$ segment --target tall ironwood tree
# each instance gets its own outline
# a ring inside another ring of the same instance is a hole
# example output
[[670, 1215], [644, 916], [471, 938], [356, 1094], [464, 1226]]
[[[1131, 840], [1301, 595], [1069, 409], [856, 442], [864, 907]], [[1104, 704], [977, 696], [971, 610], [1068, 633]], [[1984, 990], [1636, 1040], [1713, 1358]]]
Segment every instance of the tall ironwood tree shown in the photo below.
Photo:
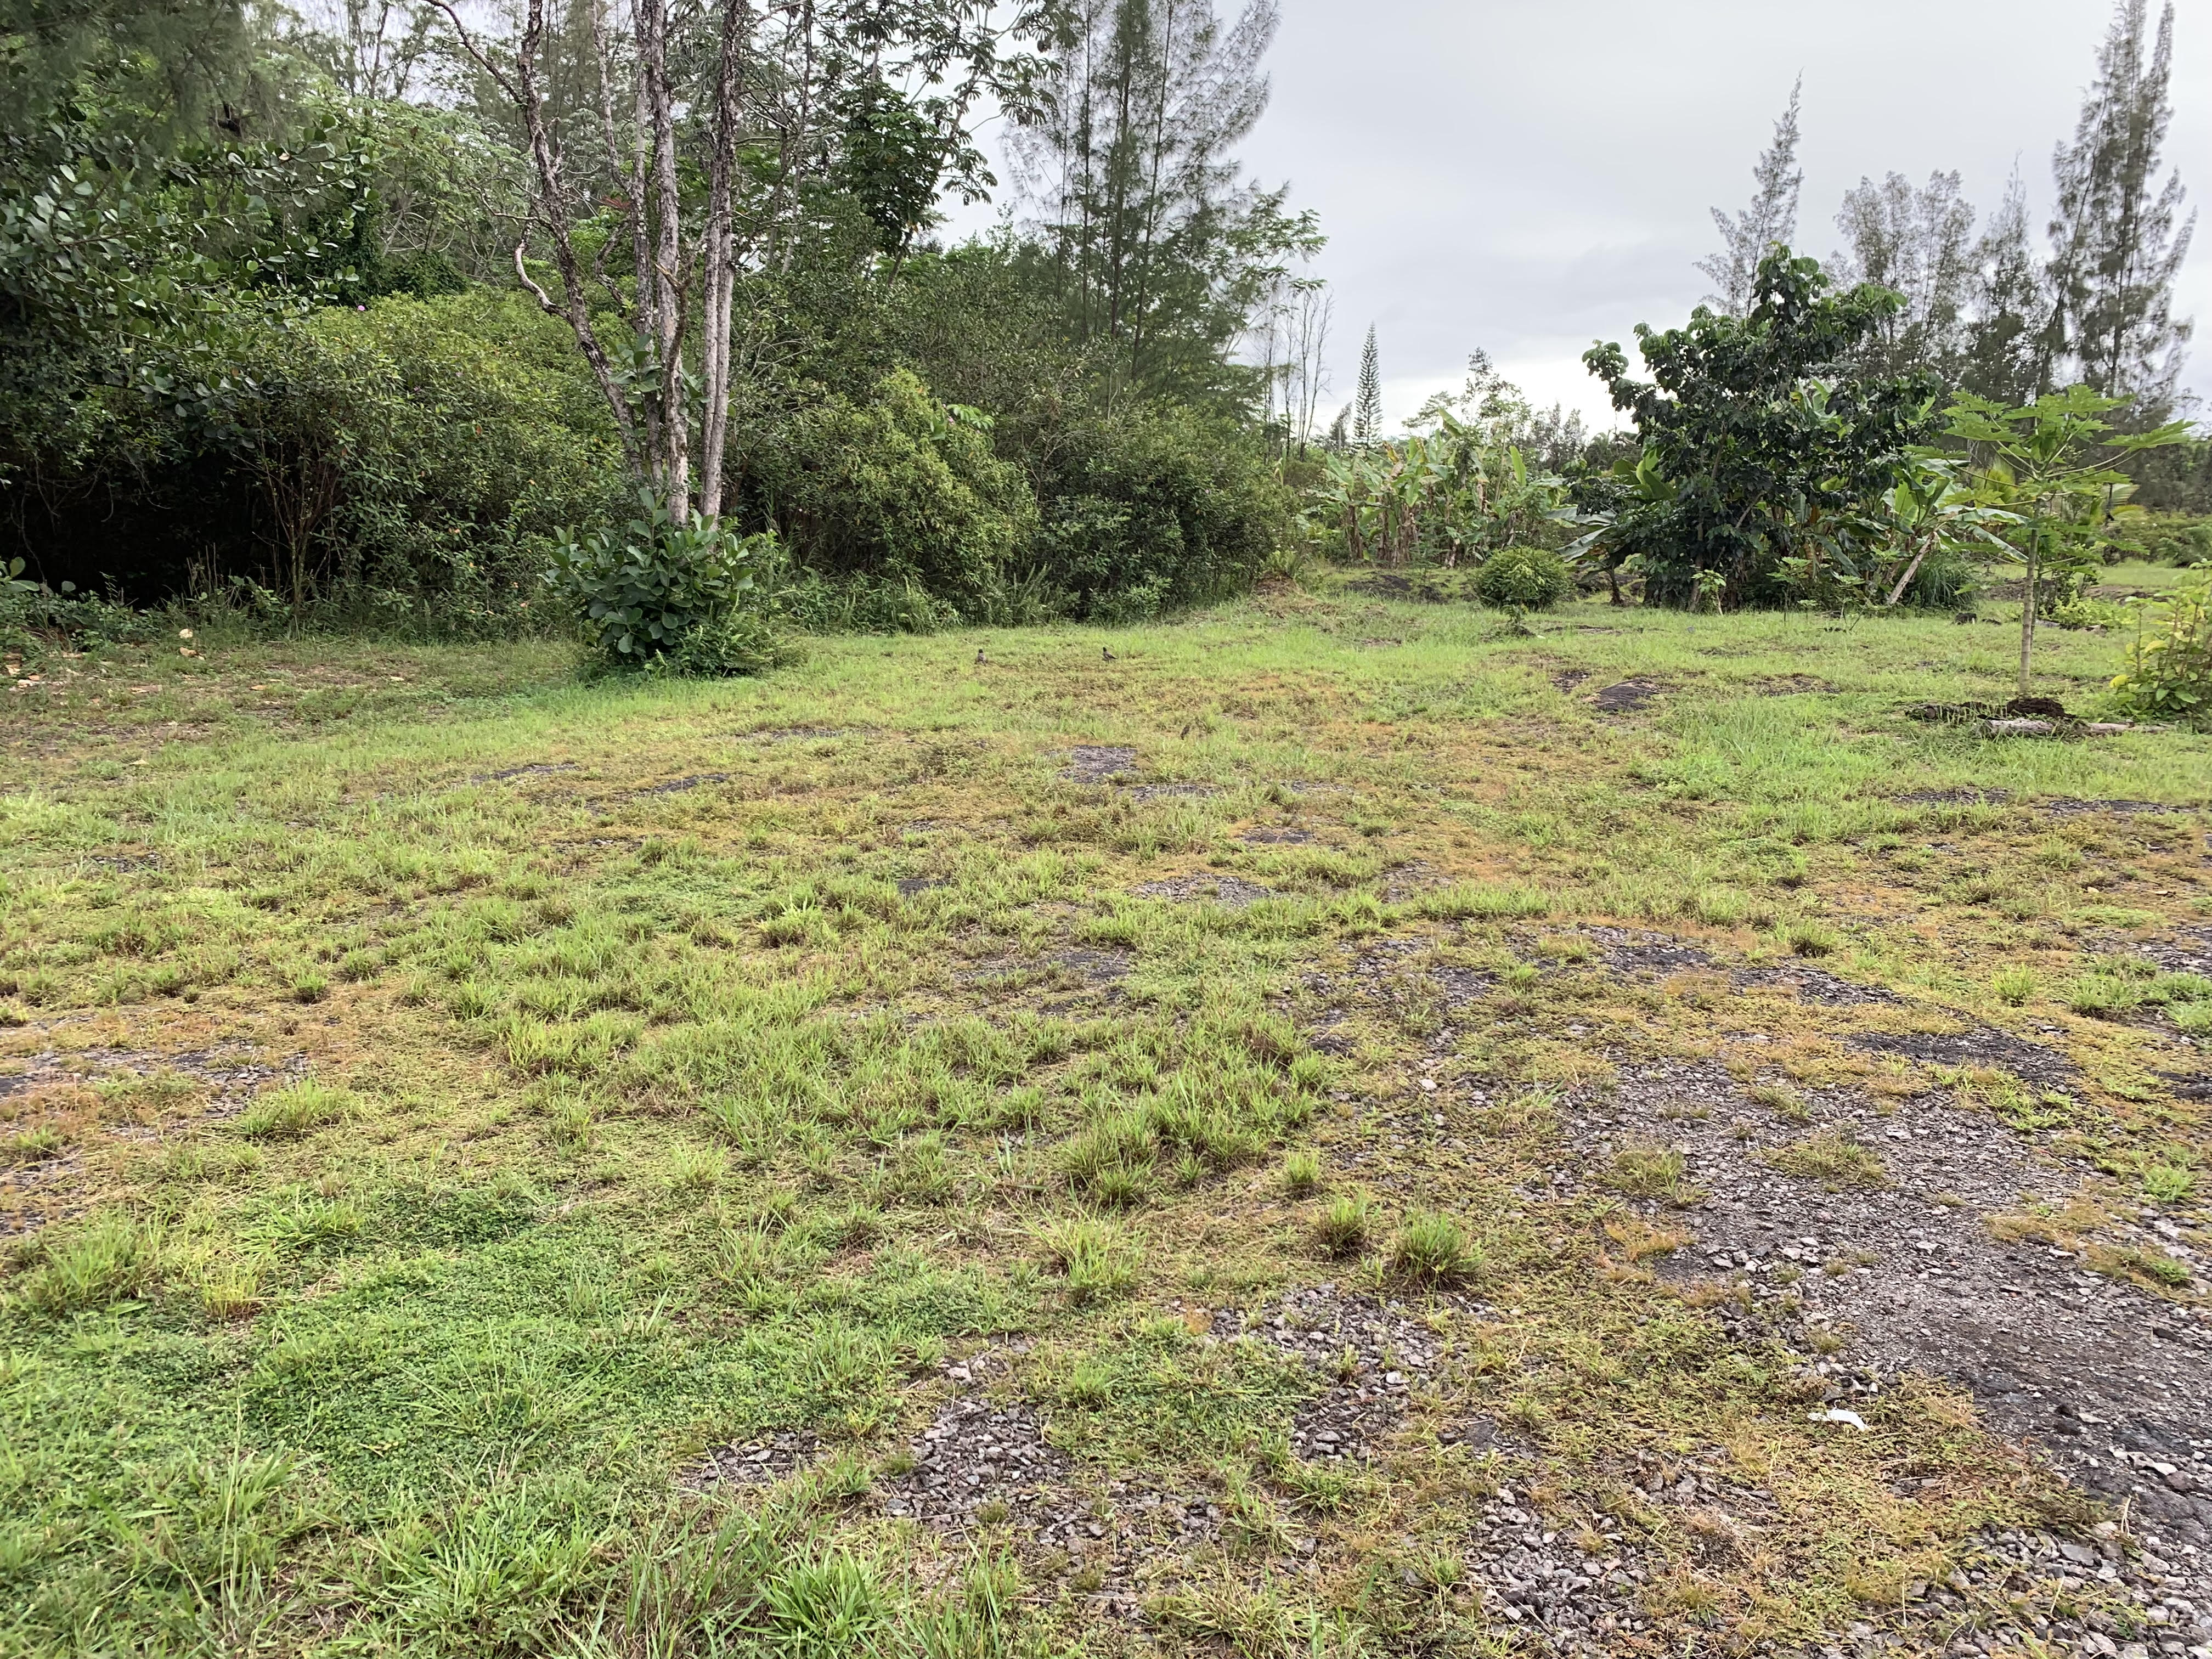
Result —
[[2045, 358], [2069, 357], [2081, 380], [2106, 397], [2126, 398], [2134, 405], [2134, 419], [2154, 426], [2172, 406], [2191, 324], [2172, 314], [2172, 287], [2191, 240], [2195, 216], [2182, 216], [2185, 193], [2178, 172], [2161, 173], [2163, 149], [2171, 124], [2170, 87], [2174, 11], [2167, 0], [2154, 31], [2150, 28], [2147, 0], [2118, 0], [2072, 141], [2059, 147], [2053, 160], [2057, 208], [2051, 225], [2053, 326], [2045, 337]]
[[1698, 268], [1714, 282], [1717, 290], [1705, 301], [1731, 316], [1744, 316], [1752, 306], [1757, 269], [1772, 247], [1794, 241], [1802, 173], [1796, 166], [1802, 81], [1801, 76], [1776, 126], [1772, 140], [1754, 165], [1754, 192], [1750, 204], [1734, 216], [1716, 206], [1711, 213], [1724, 244], [1721, 252], [1698, 263]]
[[1008, 146], [1041, 218], [1069, 330], [1079, 343], [1101, 348], [1113, 365], [1117, 389], [1201, 397], [1215, 390], [1227, 349], [1243, 337], [1289, 261], [1318, 238], [1308, 217], [1284, 212], [1285, 194], [1243, 183], [1234, 149], [1265, 110], [1270, 87], [1261, 64], [1279, 24], [1274, 0], [1252, 0], [1225, 26], [1210, 0], [1073, 0], [1064, 11], [1059, 55], [1036, 102], [1016, 125]]
[[1975, 272], [1974, 211], [1961, 193], [1960, 173], [1932, 173], [1925, 185], [1917, 188], [1893, 171], [1880, 185], [1865, 177], [1845, 197], [1836, 220], [1847, 246], [1828, 262], [1831, 274], [1844, 287], [1867, 281], [1902, 294], [1906, 304], [1885, 319], [1865, 354], [1867, 368], [1882, 374], [1927, 368], [1955, 381], [1964, 356]]

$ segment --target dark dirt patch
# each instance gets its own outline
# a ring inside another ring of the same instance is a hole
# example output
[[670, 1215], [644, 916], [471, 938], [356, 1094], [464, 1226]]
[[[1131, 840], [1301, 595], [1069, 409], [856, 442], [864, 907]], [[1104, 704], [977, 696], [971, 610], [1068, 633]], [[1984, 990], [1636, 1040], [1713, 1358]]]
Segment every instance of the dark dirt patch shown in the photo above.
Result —
[[1229, 908], [1242, 908], [1279, 896], [1272, 889], [1231, 876], [1193, 875], [1170, 878], [1139, 885], [1131, 890], [1137, 896], [1164, 898], [1179, 902], [1211, 902]]
[[2212, 927], [2186, 927], [2178, 928], [2170, 938], [2133, 944], [2136, 952], [2166, 972], [2202, 974], [2212, 977]]
[[576, 763], [536, 763], [503, 769], [479, 775], [473, 781], [477, 782], [506, 781], [577, 770]]
[[309, 1066], [306, 1054], [294, 1054], [281, 1063], [264, 1062], [257, 1046], [241, 1041], [163, 1056], [130, 1049], [99, 1048], [68, 1055], [49, 1049], [26, 1057], [27, 1071], [0, 1079], [0, 1097], [54, 1084], [91, 1084], [129, 1078], [143, 1079], [167, 1073], [187, 1077], [207, 1086], [212, 1097], [208, 1115], [219, 1117], [235, 1115], [267, 1087], [305, 1077]]
[[1865, 1052], [1887, 1054], [1941, 1066], [1990, 1066], [2006, 1070], [2030, 1083], [2055, 1086], [2079, 1080], [2079, 1071], [2071, 1060], [2059, 1052], [1984, 1026], [1955, 1033], [1853, 1032], [1845, 1038], [1847, 1045]]
[[1464, 1008], [1491, 992], [1497, 983], [1492, 975], [1462, 966], [1447, 964], [1436, 968], [1432, 976], [1439, 988], [1445, 1007], [1455, 1011]]
[[[1216, 1335], [1254, 1339], [1324, 1380], [1323, 1388], [1300, 1407], [1293, 1422], [1291, 1448], [1303, 1462], [1324, 1468], [1356, 1468], [1376, 1462], [1406, 1420], [1411, 1391], [1447, 1377], [1451, 1364], [1448, 1342], [1430, 1321], [1449, 1326], [1462, 1317], [1495, 1318], [1497, 1310], [1458, 1296], [1433, 1297], [1419, 1318], [1406, 1304], [1346, 1292], [1327, 1283], [1291, 1293], [1251, 1321], [1226, 1313], [1215, 1316]], [[1462, 1545], [1462, 1559], [1472, 1580], [1482, 1586], [1488, 1610], [1510, 1626], [1542, 1632], [1556, 1654], [1605, 1654], [1642, 1622], [1632, 1603], [1646, 1576], [1638, 1552], [1609, 1518], [1592, 1516], [1589, 1523], [1608, 1547], [1598, 1557], [1586, 1555], [1556, 1516], [1536, 1511], [1510, 1483], [1528, 1449], [1494, 1421], [1477, 1414], [1438, 1434], [1440, 1443], [1462, 1443], [1493, 1457], [1501, 1484], [1484, 1507], [1482, 1521]]]
[[1758, 682], [1755, 686], [1757, 696], [1770, 696], [1833, 693], [1836, 689], [1832, 683], [1809, 674], [1795, 673], [1788, 675], [1767, 678]]
[[1164, 782], [1130, 787], [1125, 790], [1126, 798], [1137, 803], [1147, 803], [1162, 799], [1211, 798], [1222, 793], [1217, 785], [1194, 782]]
[[781, 1431], [703, 1453], [678, 1473], [677, 1483], [684, 1491], [702, 1492], [722, 1486], [761, 1486], [780, 1480], [813, 1463], [820, 1453], [820, 1437], [810, 1431]]
[[2150, 814], [2184, 814], [2200, 810], [2188, 806], [2130, 799], [2091, 799], [2061, 798], [2042, 803], [2041, 810], [2055, 817], [2066, 817], [2100, 814], [2130, 816]]
[[[1802, 1374], [1837, 1408], [1881, 1396], [1905, 1370], [1926, 1371], [1969, 1389], [2001, 1431], [2039, 1446], [2068, 1476], [2112, 1504], [2129, 1501], [2144, 1531], [2167, 1549], [2195, 1548], [2212, 1587], [2212, 1319], [2129, 1284], [2088, 1273], [2076, 1254], [2027, 1237], [2004, 1243], [1988, 1218], [2058, 1209], [2095, 1171], [2029, 1146], [1996, 1119], [1930, 1094], [1885, 1115], [1849, 1091], [1807, 1097], [1808, 1123], [1790, 1125], [1750, 1101], [1719, 1065], [1698, 1063], [1625, 1068], [1612, 1096], [1571, 1102], [1567, 1134], [1581, 1179], [1602, 1187], [1613, 1152], [1626, 1146], [1671, 1146], [1683, 1156], [1686, 1189], [1674, 1201], [1635, 1200], [1658, 1224], [1695, 1234], [1659, 1271], [1678, 1281], [1718, 1278], [1746, 1287], [1750, 1310], [1722, 1316], [1744, 1340], [1776, 1332], [1794, 1344], [1825, 1331], [1846, 1340], [1836, 1358], [1809, 1360]], [[1828, 1186], [1775, 1168], [1774, 1154], [1820, 1133], [1845, 1137], [1880, 1158], [1881, 1185]], [[2171, 1241], [2120, 1222], [2112, 1243], [2161, 1249]]]
[[1607, 965], [1619, 972], [1665, 975], [1712, 966], [1712, 958], [1705, 950], [1668, 935], [1600, 927], [1584, 929], [1585, 936], [1599, 945]]
[[952, 884], [947, 878], [933, 877], [909, 877], [898, 878], [895, 884], [901, 897], [913, 897], [923, 893]]
[[1312, 833], [1303, 829], [1286, 827], [1260, 827], [1247, 831], [1237, 839], [1249, 845], [1307, 845], [1314, 843], [1316, 838]]
[[[1397, 1300], [1386, 1302], [1325, 1284], [1291, 1291], [1272, 1308], [1249, 1317], [1230, 1310], [1214, 1314], [1212, 1331], [1224, 1340], [1249, 1336], [1278, 1354], [1297, 1361], [1326, 1382], [1321, 1390], [1301, 1405], [1293, 1420], [1291, 1449], [1303, 1460], [1329, 1466], [1371, 1462], [1405, 1418], [1410, 1389], [1441, 1376], [1445, 1348], [1443, 1338]], [[1495, 1312], [1482, 1304], [1451, 1298], [1437, 1304], [1484, 1316]]]
[[1780, 968], [1739, 969], [1731, 977], [1737, 989], [1779, 986], [1793, 992], [1801, 1001], [1825, 1006], [1846, 1006], [1900, 1003], [1901, 1000], [1885, 988], [1851, 982], [1820, 969], [1792, 965]]
[[646, 787], [638, 793], [647, 795], [665, 795], [685, 792], [706, 786], [723, 784], [730, 781], [731, 774], [712, 773], [677, 778]]
[[1048, 954], [1042, 961], [1058, 974], [1073, 977], [1092, 984], [1105, 984], [1127, 977], [1133, 957], [1130, 952], [1124, 951], [1069, 948]]
[[985, 1525], [1006, 1528], [1030, 1571], [1047, 1581], [1086, 1571], [1097, 1584], [1086, 1596], [1096, 1613], [1128, 1621], [1140, 1616], [1145, 1590], [1169, 1553], [1219, 1539], [1224, 1512], [1209, 1499], [1159, 1491], [1074, 1460], [1049, 1443], [1043, 1412], [1002, 1385], [1010, 1374], [1006, 1355], [986, 1352], [945, 1368], [958, 1392], [939, 1403], [928, 1425], [908, 1442], [911, 1469], [877, 1482], [870, 1500], [884, 1515], [956, 1536]]
[[781, 743], [821, 739], [832, 739], [852, 735], [853, 728], [799, 726], [796, 726], [757, 728], [734, 734], [739, 740], [775, 743]]
[[1642, 709], [1670, 689], [1666, 684], [1655, 680], [1631, 679], [1601, 688], [1595, 695], [1595, 707], [1598, 713], [1609, 714], [1630, 713]]
[[1552, 683], [1562, 692], [1572, 692], [1590, 678], [1589, 671], [1579, 669], [1570, 669], [1556, 674]]
[[1466, 572], [1412, 576], [1391, 572], [1378, 572], [1346, 585], [1347, 591], [1370, 597], [1434, 604], [1462, 602], [1466, 599]]
[[1137, 758], [1134, 748], [1107, 745], [1078, 745], [1068, 751], [1068, 764], [1059, 775], [1062, 781], [1086, 784], [1106, 783], [1135, 766]]
[[1951, 724], [1968, 724], [1980, 720], [2011, 719], [2039, 719], [2067, 723], [2076, 720], [2057, 699], [2025, 696], [2001, 702], [1973, 702], [1957, 703], [1921, 703], [1906, 709], [1907, 718], [1925, 721]]

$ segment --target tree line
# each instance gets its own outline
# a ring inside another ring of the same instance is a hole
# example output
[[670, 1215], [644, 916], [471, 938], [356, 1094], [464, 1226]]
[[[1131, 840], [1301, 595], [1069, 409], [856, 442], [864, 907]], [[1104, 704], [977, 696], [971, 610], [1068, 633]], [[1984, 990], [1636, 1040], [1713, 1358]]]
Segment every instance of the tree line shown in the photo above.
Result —
[[[466, 632], [532, 626], [549, 609], [543, 576], [588, 585], [633, 640], [695, 574], [811, 626], [911, 627], [1060, 615], [1135, 618], [1251, 580], [1294, 513], [1264, 420], [1280, 376], [1250, 350], [1321, 245], [1316, 225], [1241, 170], [1235, 149], [1267, 102], [1268, 0], [1224, 17], [1208, 0], [905, 1], [529, 0], [495, 12], [441, 0], [340, 0], [307, 17], [220, 0], [70, 8], [0, 0], [0, 510], [31, 580], [146, 600], [191, 591], [272, 616]], [[1007, 118], [1021, 217], [957, 246], [939, 234], [943, 202], [1003, 191], [974, 135], [987, 110]]]

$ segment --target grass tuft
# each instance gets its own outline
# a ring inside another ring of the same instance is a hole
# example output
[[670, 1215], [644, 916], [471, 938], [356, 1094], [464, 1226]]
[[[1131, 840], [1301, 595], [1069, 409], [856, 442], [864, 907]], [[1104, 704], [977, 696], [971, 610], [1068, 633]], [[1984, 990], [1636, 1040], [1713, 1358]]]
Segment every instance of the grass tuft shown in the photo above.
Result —
[[1440, 1284], [1462, 1279], [1481, 1267], [1484, 1253], [1456, 1219], [1436, 1212], [1413, 1212], [1404, 1219], [1393, 1239], [1387, 1255], [1387, 1268], [1394, 1277], [1418, 1284]]
[[26, 1305], [40, 1313], [58, 1316], [106, 1307], [135, 1292], [152, 1277], [158, 1254], [158, 1236], [121, 1214], [111, 1213], [42, 1246], [42, 1260], [24, 1279], [16, 1297]]
[[347, 1092], [307, 1079], [259, 1097], [236, 1121], [237, 1133], [249, 1139], [281, 1140], [300, 1138], [316, 1129], [343, 1121], [351, 1110], [352, 1098]]
[[1341, 1258], [1355, 1255], [1364, 1247], [1370, 1232], [1373, 1218], [1371, 1202], [1364, 1193], [1346, 1193], [1333, 1198], [1315, 1221], [1314, 1232], [1316, 1243], [1327, 1255]]
[[1103, 1220], [1081, 1218], [1061, 1221], [1048, 1228], [1043, 1236], [1044, 1252], [1051, 1266], [1064, 1277], [1069, 1300], [1079, 1305], [1122, 1296], [1133, 1285], [1142, 1251], [1124, 1231]]
[[1831, 1191], [1850, 1187], [1878, 1187], [1887, 1184], [1887, 1176], [1877, 1153], [1838, 1130], [1827, 1128], [1767, 1154], [1767, 1162], [1782, 1173], [1820, 1182]]
[[1664, 1200], [1680, 1206], [1694, 1202], [1698, 1194], [1686, 1182], [1686, 1159], [1678, 1148], [1632, 1145], [1617, 1149], [1600, 1179], [1603, 1184], [1630, 1196]]

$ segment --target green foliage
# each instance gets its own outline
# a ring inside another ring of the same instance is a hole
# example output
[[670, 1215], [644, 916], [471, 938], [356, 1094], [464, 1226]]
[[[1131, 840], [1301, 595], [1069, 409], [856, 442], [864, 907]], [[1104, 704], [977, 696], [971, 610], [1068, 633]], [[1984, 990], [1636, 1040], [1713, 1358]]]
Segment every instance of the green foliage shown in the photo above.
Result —
[[1289, 500], [1254, 437], [1225, 422], [1190, 409], [1139, 407], [1068, 424], [1050, 437], [1046, 456], [1035, 470], [1042, 519], [1029, 558], [1038, 574], [1072, 615], [1116, 623], [1142, 621], [1173, 608], [1210, 600], [1248, 586], [1285, 532]]
[[[2130, 487], [2128, 477], [2108, 465], [2108, 457], [2150, 451], [2183, 442], [2187, 430], [2180, 422], [2140, 434], [2117, 434], [2109, 418], [2126, 406], [2126, 400], [2100, 396], [2081, 386], [2010, 409], [1971, 393], [1960, 393], [1950, 408], [1948, 436], [1978, 448], [1984, 459], [1977, 474], [1977, 494], [2009, 526], [2003, 537], [1992, 538], [2024, 568], [2017, 690], [2028, 696], [2036, 620], [2055, 604], [2073, 601], [2098, 565], [2115, 494]], [[2045, 584], [2054, 568], [2057, 580]]]
[[237, 1133], [250, 1139], [294, 1139], [316, 1128], [342, 1121], [349, 1108], [349, 1098], [345, 1092], [311, 1080], [303, 1080], [260, 1097], [237, 1121]]
[[16, 1294], [24, 1304], [39, 1312], [58, 1316], [106, 1306], [136, 1291], [153, 1273], [158, 1250], [157, 1237], [125, 1216], [110, 1213], [61, 1237], [43, 1241], [39, 1264], [23, 1278]]
[[692, 520], [677, 524], [662, 504], [648, 494], [641, 496], [641, 514], [619, 532], [599, 531], [558, 544], [546, 582], [578, 614], [602, 663], [618, 667], [661, 666], [685, 673], [709, 676], [753, 673], [775, 665], [778, 653], [769, 625], [752, 601], [758, 570], [777, 556], [772, 536], [740, 536], [724, 524]]
[[1513, 546], [1492, 554], [1482, 565], [1476, 582], [1477, 592], [1484, 603], [1499, 608], [1537, 610], [1551, 607], [1571, 597], [1576, 589], [1573, 574], [1559, 554], [1540, 548]]
[[912, 372], [899, 369], [877, 383], [865, 403], [836, 398], [795, 421], [776, 454], [762, 460], [776, 523], [799, 565], [837, 579], [866, 574], [876, 580], [909, 581], [979, 619], [1036, 524], [1036, 501], [1019, 471], [993, 454], [988, 418], [975, 410], [940, 404]]
[[[2152, 562], [2183, 567], [2212, 563], [2212, 520], [2187, 519], [2162, 519], [2142, 522], [2128, 527], [2127, 538], [2143, 557]], [[2181, 447], [2186, 448], [2212, 447], [2201, 442]]]
[[1790, 587], [1787, 561], [1847, 558], [1866, 518], [1897, 482], [1909, 448], [1926, 433], [1936, 386], [1923, 377], [1867, 379], [1845, 367], [1904, 301], [1893, 292], [1866, 284], [1834, 296], [1818, 264], [1778, 247], [1759, 263], [1748, 314], [1738, 318], [1699, 307], [1685, 327], [1660, 333], [1638, 325], [1639, 349], [1652, 380], [1632, 380], [1619, 345], [1593, 347], [1583, 362], [1607, 383], [1615, 407], [1633, 416], [1643, 447], [1635, 483], [1603, 537], [1615, 555], [1639, 559], [1650, 601], [1691, 606], [1708, 577], [1723, 608], [1779, 602]]
[[2143, 620], [2144, 611], [2138, 610], [2139, 627], [2129, 651], [2126, 668], [2111, 684], [2124, 708], [2147, 717], [2176, 721], [2200, 728], [2212, 725], [2212, 576], [2190, 581], [2165, 601], [2155, 624]]

